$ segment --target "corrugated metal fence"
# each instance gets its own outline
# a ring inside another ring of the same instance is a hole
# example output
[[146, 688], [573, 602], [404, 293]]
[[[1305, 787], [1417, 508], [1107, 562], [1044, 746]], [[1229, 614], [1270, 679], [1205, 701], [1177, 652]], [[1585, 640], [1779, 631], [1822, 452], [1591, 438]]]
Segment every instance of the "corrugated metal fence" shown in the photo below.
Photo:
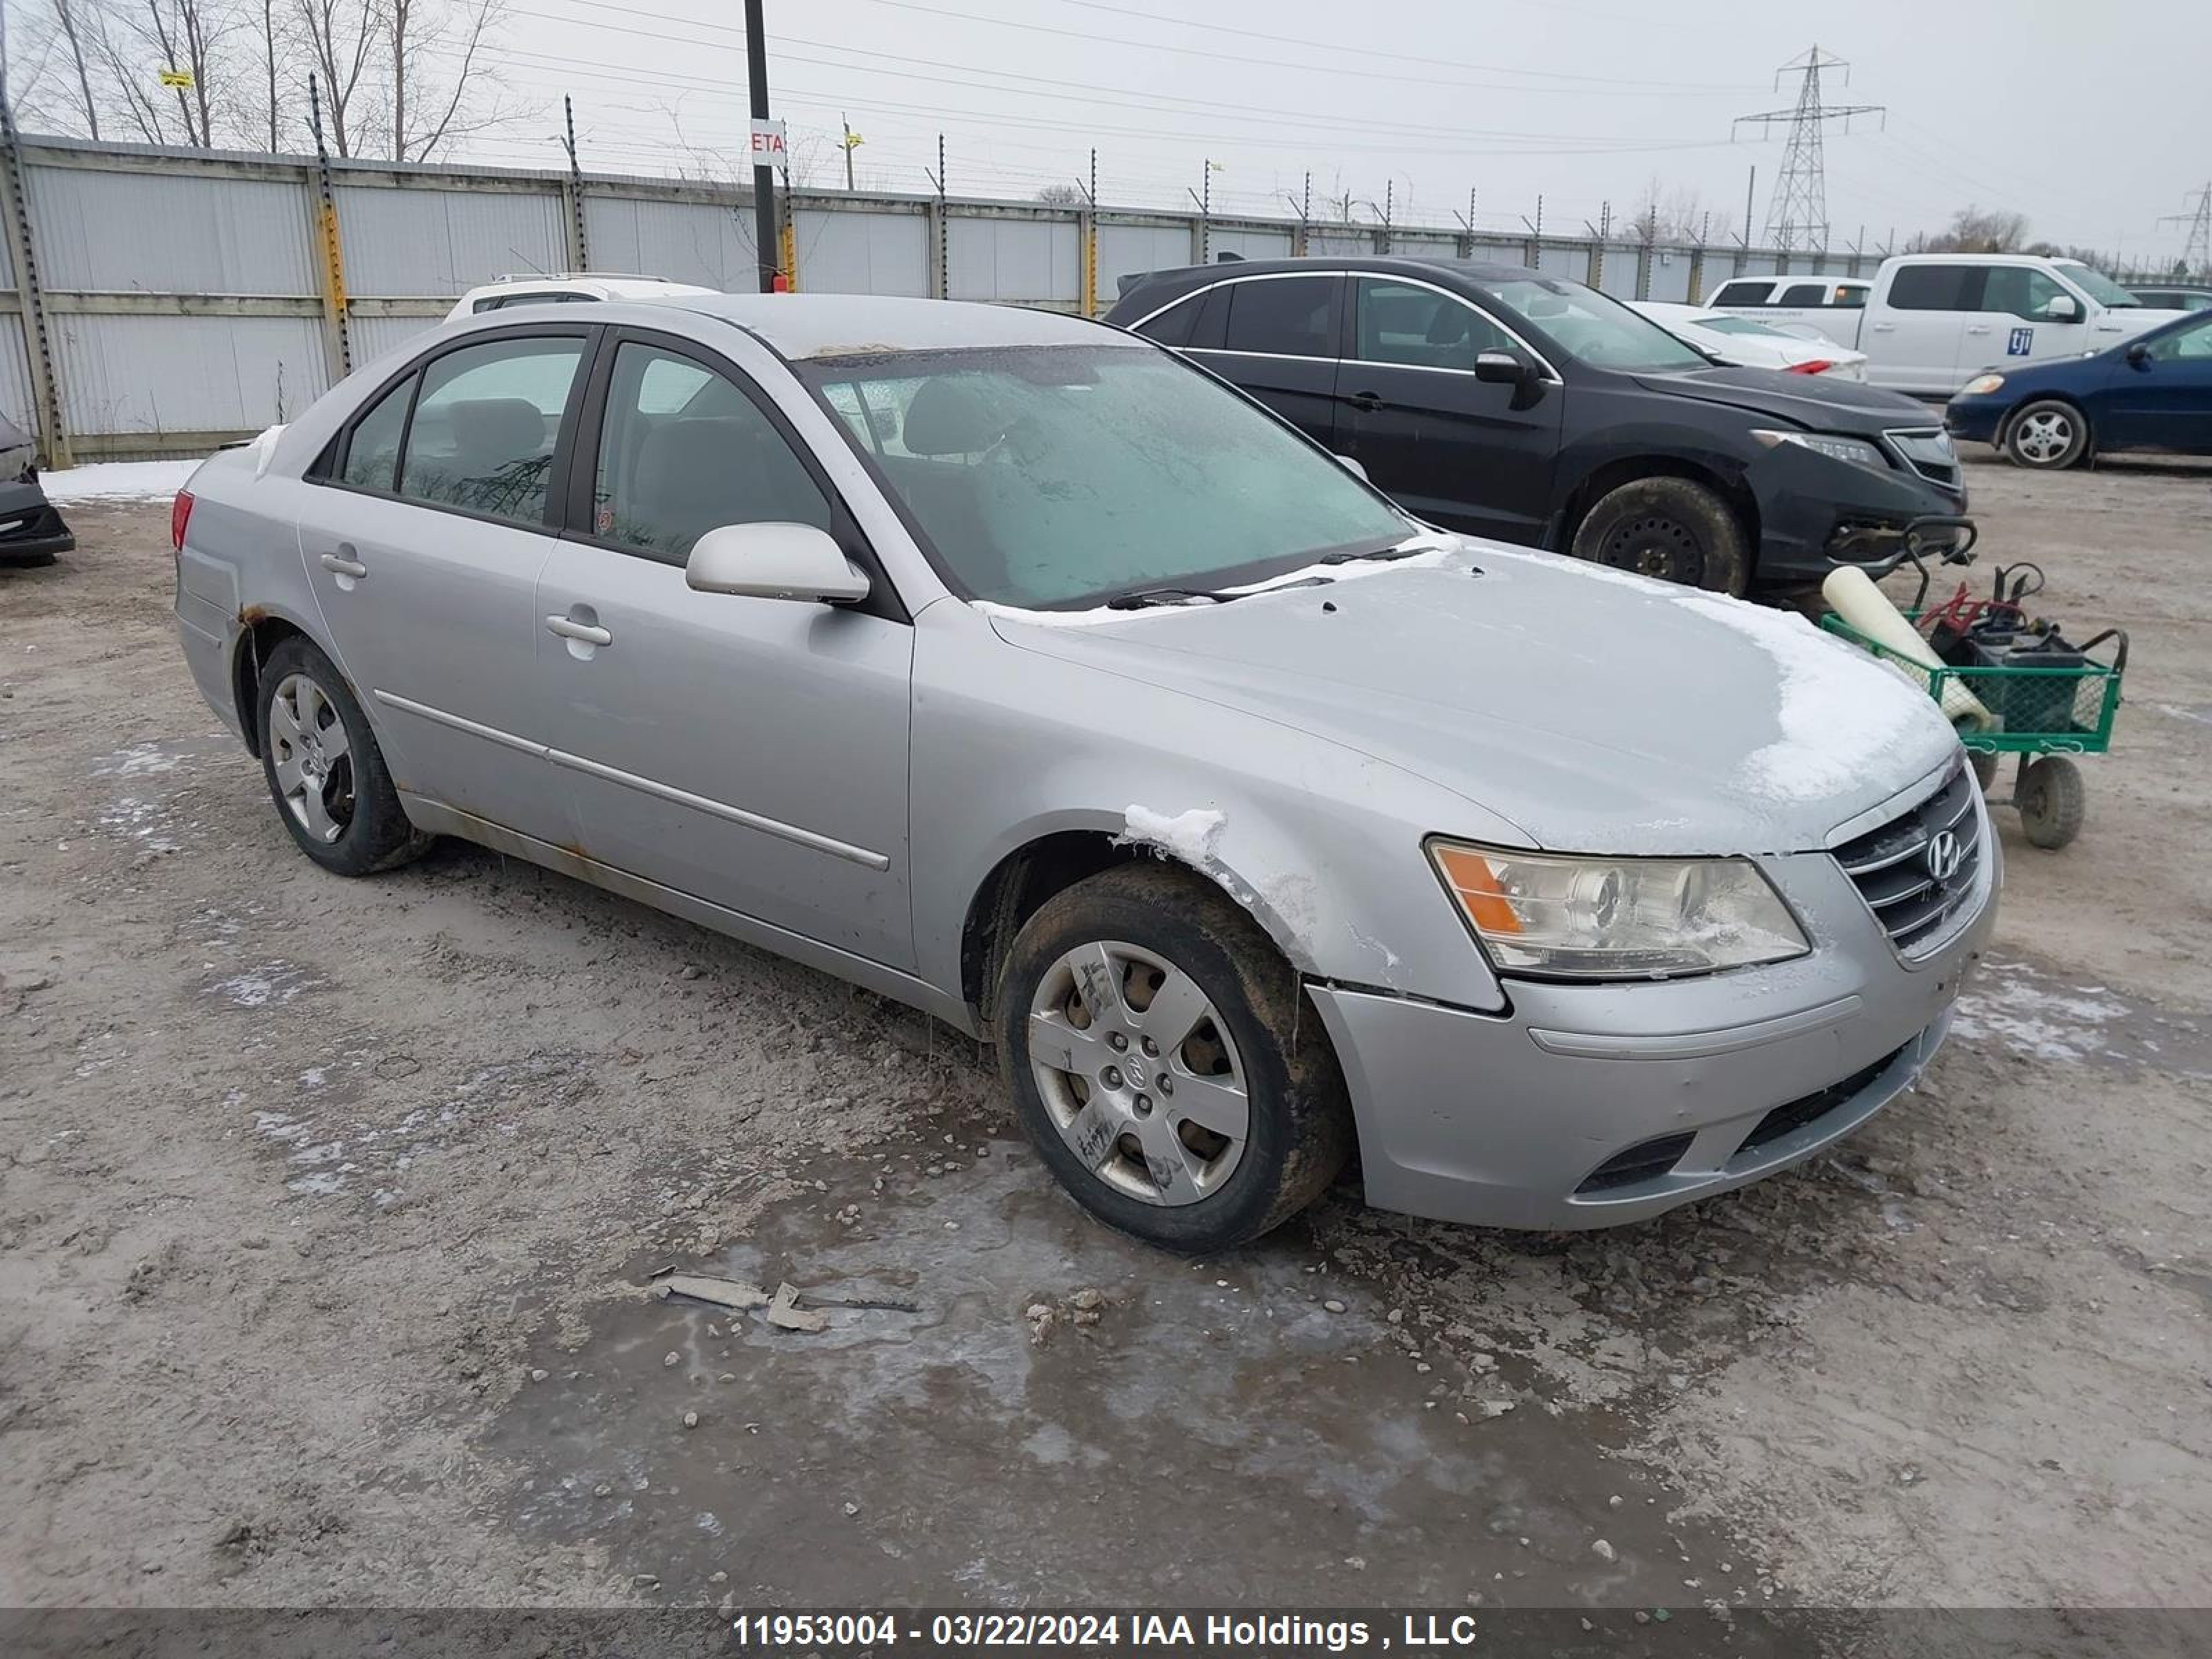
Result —
[[[7, 235], [0, 238], [0, 411], [39, 434], [51, 459], [196, 453], [290, 417], [343, 375], [437, 324], [462, 290], [504, 273], [582, 269], [641, 272], [721, 289], [750, 289], [756, 280], [750, 188], [702, 182], [586, 174], [580, 223], [567, 174], [331, 162], [335, 253], [326, 252], [318, 165], [301, 159], [35, 139], [21, 146], [21, 214], [6, 200]], [[791, 264], [799, 289], [946, 297], [1101, 312], [1112, 306], [1121, 275], [1218, 258], [1387, 252], [1494, 258], [1586, 280], [1618, 296], [1691, 301], [1729, 275], [1778, 270], [1860, 275], [1857, 260], [1719, 248], [1347, 227], [952, 198], [799, 190], [789, 201]], [[27, 226], [39, 282], [30, 283], [20, 244]], [[49, 351], [37, 350], [40, 314]]]

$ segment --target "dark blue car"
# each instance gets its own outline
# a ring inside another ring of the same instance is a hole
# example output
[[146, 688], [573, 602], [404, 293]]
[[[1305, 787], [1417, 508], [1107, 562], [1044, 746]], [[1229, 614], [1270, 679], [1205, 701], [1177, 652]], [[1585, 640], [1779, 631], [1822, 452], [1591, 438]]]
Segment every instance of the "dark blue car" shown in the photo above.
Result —
[[1945, 424], [1952, 437], [1993, 444], [2021, 466], [2043, 470], [2066, 468], [2090, 455], [2136, 449], [2212, 455], [2212, 312], [2201, 312], [2158, 326], [2118, 345], [2079, 357], [2046, 362], [2014, 370], [1992, 370], [1971, 381], [1948, 405]]

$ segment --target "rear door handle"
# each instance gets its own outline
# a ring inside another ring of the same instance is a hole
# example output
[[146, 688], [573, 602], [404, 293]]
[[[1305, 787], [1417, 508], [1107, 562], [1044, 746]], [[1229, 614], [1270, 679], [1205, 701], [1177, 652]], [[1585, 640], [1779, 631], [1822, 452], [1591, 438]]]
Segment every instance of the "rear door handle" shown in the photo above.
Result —
[[1895, 325], [1892, 323], [1887, 322], [1877, 322], [1872, 325], [1873, 331], [1887, 332], [1893, 331]]
[[358, 580], [367, 578], [368, 571], [366, 566], [356, 561], [343, 557], [336, 553], [325, 552], [320, 556], [319, 562], [323, 568], [334, 574]]
[[1966, 331], [1970, 334], [1987, 334], [1992, 331], [1991, 326], [1987, 325], [1969, 325]]
[[611, 644], [612, 636], [611, 631], [601, 626], [578, 622], [562, 615], [550, 615], [544, 619], [549, 631], [563, 638], [598, 647], [605, 647]]
[[1352, 408], [1363, 411], [1371, 411], [1380, 408], [1383, 401], [1380, 395], [1372, 392], [1361, 392], [1349, 395], [1346, 400]]

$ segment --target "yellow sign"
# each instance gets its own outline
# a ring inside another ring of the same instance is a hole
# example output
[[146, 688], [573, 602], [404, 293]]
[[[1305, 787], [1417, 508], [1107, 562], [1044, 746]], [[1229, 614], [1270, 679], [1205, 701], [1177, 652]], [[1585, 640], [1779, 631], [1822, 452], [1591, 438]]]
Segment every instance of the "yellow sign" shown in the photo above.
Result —
[[162, 69], [159, 73], [159, 82], [162, 87], [191, 89], [196, 85], [191, 71], [170, 69]]
[[848, 150], [861, 145], [865, 141], [860, 133], [846, 129], [842, 146]]

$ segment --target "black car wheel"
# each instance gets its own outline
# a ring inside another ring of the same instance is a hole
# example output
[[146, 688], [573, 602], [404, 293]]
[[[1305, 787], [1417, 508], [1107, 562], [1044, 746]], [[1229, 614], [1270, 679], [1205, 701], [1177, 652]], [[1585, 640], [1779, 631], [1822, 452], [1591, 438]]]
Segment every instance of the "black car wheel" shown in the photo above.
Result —
[[2092, 432], [2086, 415], [2074, 404], [2059, 399], [2043, 399], [2025, 405], [2008, 421], [2002, 441], [2003, 451], [2014, 464], [2034, 470], [2061, 470], [2076, 464], [2090, 448]]
[[1741, 597], [1749, 586], [1750, 563], [1743, 530], [1727, 502], [1711, 489], [1686, 479], [1664, 477], [1636, 480], [1613, 489], [1597, 501], [1576, 532], [1571, 550], [1575, 556], [1661, 580]]

